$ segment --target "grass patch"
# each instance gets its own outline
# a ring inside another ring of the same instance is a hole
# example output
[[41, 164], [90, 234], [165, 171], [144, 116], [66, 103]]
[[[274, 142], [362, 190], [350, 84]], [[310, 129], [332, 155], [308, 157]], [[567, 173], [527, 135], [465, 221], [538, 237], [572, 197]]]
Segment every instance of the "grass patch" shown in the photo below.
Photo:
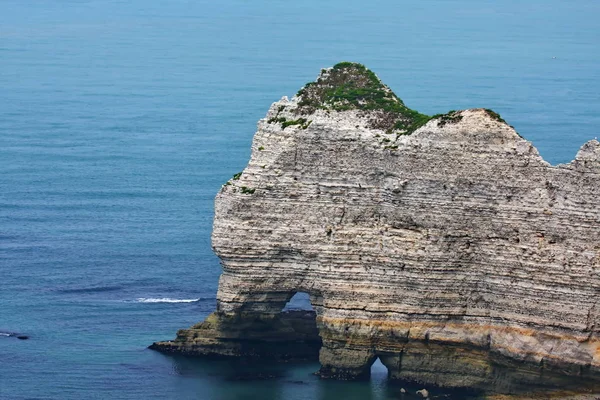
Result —
[[306, 129], [311, 125], [312, 121], [305, 118], [299, 118], [295, 120], [288, 120], [284, 117], [274, 117], [269, 119], [267, 122], [270, 123], [281, 123], [282, 127], [282, 129], [284, 129], [290, 126], [299, 125], [302, 129]]
[[290, 126], [297, 125], [301, 125], [302, 129], [306, 129], [311, 122], [304, 118], [298, 118], [300, 119], [292, 120], [288, 120], [283, 122], [282, 124], [282, 128], [284, 129]]
[[493, 119], [497, 121], [502, 123], [507, 124], [507, 122], [496, 112], [490, 109], [484, 109], [484, 110], [487, 114], [489, 116]]
[[459, 122], [463, 119], [463, 118], [464, 117], [454, 110], [452, 110], [445, 114], [438, 114], [431, 117], [432, 120], [437, 118], [437, 125], [438, 127], [442, 127], [448, 124], [455, 124]]
[[250, 188], [245, 186], [241, 186], [240, 189], [241, 193], [244, 194], [251, 194], [255, 193], [256, 189], [254, 188]]
[[286, 118], [282, 117], [274, 117], [267, 120], [267, 121], [269, 124], [274, 123], [284, 123], [286, 122]]
[[232, 179], [235, 180], [239, 180], [243, 172], [239, 172], [239, 173], [234, 174]]

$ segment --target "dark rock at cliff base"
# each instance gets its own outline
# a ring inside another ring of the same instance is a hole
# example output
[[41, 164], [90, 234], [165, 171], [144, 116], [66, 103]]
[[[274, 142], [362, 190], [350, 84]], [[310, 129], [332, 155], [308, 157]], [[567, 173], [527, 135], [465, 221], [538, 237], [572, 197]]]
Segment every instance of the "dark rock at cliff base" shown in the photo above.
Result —
[[314, 311], [292, 310], [273, 316], [262, 316], [242, 315], [231, 318], [215, 312], [203, 322], [188, 329], [179, 330], [176, 340], [154, 343], [148, 348], [166, 353], [179, 353], [195, 356], [201, 356], [217, 358], [236, 357], [244, 359], [264, 359], [276, 362], [301, 361], [317, 361], [321, 342], [316, 325], [316, 315]]

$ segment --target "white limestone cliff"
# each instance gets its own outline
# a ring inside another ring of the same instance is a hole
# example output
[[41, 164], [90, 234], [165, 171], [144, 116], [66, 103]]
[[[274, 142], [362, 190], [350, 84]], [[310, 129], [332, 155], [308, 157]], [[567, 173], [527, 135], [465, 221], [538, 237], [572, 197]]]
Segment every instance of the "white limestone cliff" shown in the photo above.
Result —
[[[364, 377], [377, 356], [389, 368], [391, 378], [422, 381], [443, 386], [471, 386], [484, 383], [492, 375], [494, 357], [559, 371], [569, 376], [590, 377], [600, 372], [600, 143], [594, 139], [583, 146], [572, 163], [553, 166], [542, 159], [535, 147], [491, 110], [469, 109], [427, 119], [411, 110], [400, 117], [370, 101], [330, 96], [335, 85], [330, 68], [296, 97], [275, 102], [258, 125], [248, 166], [223, 186], [216, 199], [212, 246], [222, 263], [216, 319], [275, 318], [295, 292], [308, 292], [316, 313], [316, 321], [322, 344], [320, 352], [321, 376], [347, 379]], [[445, 365], [437, 372], [419, 372], [418, 360], [446, 351], [437, 346], [450, 346], [455, 366]], [[181, 332], [178, 350], [195, 343], [197, 353], [202, 353], [202, 337], [189, 338], [191, 330]], [[457, 350], [461, 345], [473, 349], [489, 362], [475, 361]], [[320, 84], [328, 90], [312, 97]]]

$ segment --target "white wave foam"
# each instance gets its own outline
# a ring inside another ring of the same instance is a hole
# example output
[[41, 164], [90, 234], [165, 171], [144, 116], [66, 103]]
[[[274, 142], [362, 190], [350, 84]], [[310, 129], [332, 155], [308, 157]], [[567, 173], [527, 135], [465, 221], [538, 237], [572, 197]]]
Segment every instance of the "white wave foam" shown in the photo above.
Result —
[[8, 333], [2, 332], [0, 332], [0, 336], [4, 336], [9, 337], [13, 335]]
[[196, 302], [200, 300], [199, 298], [195, 299], [183, 299], [161, 298], [137, 298], [136, 301], [140, 303], [189, 303]]

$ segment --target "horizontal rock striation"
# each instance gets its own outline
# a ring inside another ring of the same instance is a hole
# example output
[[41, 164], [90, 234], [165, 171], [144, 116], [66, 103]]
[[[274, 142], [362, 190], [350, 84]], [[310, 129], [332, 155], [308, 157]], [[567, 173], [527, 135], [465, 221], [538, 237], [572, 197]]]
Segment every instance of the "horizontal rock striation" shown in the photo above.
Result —
[[[392, 378], [429, 382], [441, 386], [472, 386], [490, 380], [496, 360], [504, 359], [545, 370], [592, 379], [600, 369], [600, 142], [593, 140], [585, 144], [571, 163], [551, 167], [532, 145], [490, 109], [470, 109], [429, 118], [406, 107], [374, 74], [357, 64], [344, 63], [322, 71], [317, 81], [304, 87], [295, 98], [276, 101], [258, 125], [248, 166], [223, 186], [216, 199], [212, 246], [223, 264], [218, 293], [218, 308], [211, 321], [276, 318], [295, 292], [309, 293], [323, 347], [320, 352], [321, 376], [348, 379], [366, 377], [377, 356], [389, 369]], [[465, 346], [485, 356], [475, 363], [470, 356], [450, 355], [441, 367], [434, 365], [441, 345], [453, 349]], [[163, 342], [162, 347], [179, 351], [207, 332], [200, 325], [182, 333], [175, 342]], [[431, 363], [418, 367], [415, 360], [429, 357]], [[455, 377], [472, 368], [467, 381]], [[194, 348], [199, 355], [212, 351]]]

